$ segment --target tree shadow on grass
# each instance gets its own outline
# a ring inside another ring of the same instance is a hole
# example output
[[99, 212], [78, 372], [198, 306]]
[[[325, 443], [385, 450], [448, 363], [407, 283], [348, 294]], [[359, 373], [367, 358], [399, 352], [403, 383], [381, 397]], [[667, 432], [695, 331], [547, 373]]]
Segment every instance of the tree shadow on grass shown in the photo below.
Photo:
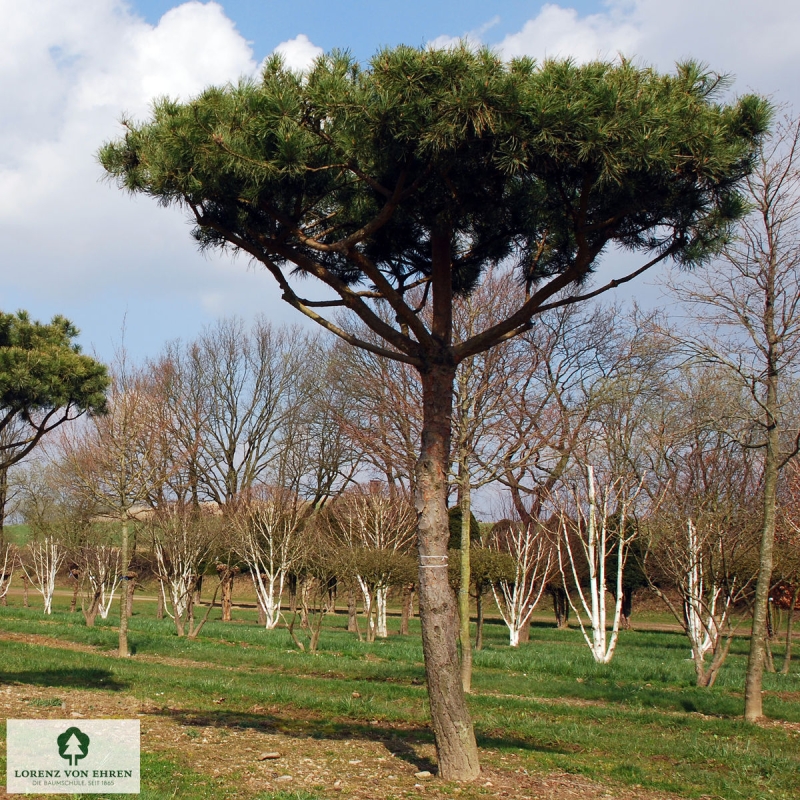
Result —
[[[380, 743], [392, 755], [414, 766], [417, 771], [425, 770], [435, 773], [437, 769], [435, 762], [418, 752], [417, 745], [434, 743], [433, 733], [428, 727], [409, 723], [371, 723], [352, 720], [333, 720], [299, 709], [286, 708], [284, 716], [274, 713], [240, 713], [221, 710], [187, 710], [162, 708], [148, 713], [166, 716], [179, 724], [189, 727], [209, 727], [251, 729], [300, 738], [304, 737], [318, 740], [341, 741], [354, 739]], [[478, 736], [479, 746], [490, 748], [514, 748], [539, 752], [567, 754], [575, 750], [558, 746], [540, 744], [493, 730]]]
[[15, 671], [0, 671], [0, 684], [20, 684], [64, 688], [91, 689], [102, 689], [114, 691], [120, 691], [128, 688], [128, 684], [118, 680], [110, 670], [95, 668], [84, 668], [77, 667], [73, 668]]

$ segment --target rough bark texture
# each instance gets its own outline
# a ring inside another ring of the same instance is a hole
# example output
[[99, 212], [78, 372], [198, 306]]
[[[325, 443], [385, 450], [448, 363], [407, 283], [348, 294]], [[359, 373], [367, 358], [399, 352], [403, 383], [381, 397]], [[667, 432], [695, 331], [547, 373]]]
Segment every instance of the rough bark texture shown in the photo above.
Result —
[[474, 780], [480, 772], [476, 742], [462, 686], [458, 655], [455, 598], [448, 580], [448, 554], [449, 524], [446, 505], [450, 438], [450, 428], [454, 367], [434, 365], [422, 374], [424, 416], [421, 453], [416, 470], [416, 507], [419, 514], [418, 528], [419, 568], [419, 607], [432, 723], [439, 761], [439, 776], [446, 780]]

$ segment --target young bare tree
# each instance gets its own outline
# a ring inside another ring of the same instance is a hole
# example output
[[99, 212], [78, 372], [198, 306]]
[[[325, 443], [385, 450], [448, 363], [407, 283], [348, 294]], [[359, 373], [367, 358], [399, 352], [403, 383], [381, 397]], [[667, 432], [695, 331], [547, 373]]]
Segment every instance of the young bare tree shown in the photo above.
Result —
[[498, 609], [509, 630], [509, 645], [516, 648], [520, 642], [520, 633], [529, 621], [544, 592], [552, 558], [552, 549], [547, 532], [543, 526], [533, 523], [507, 522], [496, 525], [489, 541], [489, 547], [499, 553], [508, 554], [513, 560], [513, 574], [502, 575], [491, 586]]
[[66, 552], [61, 542], [51, 535], [28, 542], [21, 554], [20, 560], [21, 568], [30, 584], [42, 595], [44, 612], [49, 615], [52, 611], [52, 601], [55, 589], [55, 581], [59, 570], [66, 556]]
[[405, 578], [405, 562], [401, 557], [407, 555], [413, 543], [416, 521], [416, 514], [408, 496], [397, 491], [392, 492], [380, 482], [374, 481], [365, 486], [354, 486], [339, 496], [329, 509], [328, 525], [331, 536], [351, 551], [350, 565], [363, 595], [367, 627], [367, 641], [373, 641], [375, 637], [384, 638], [388, 635], [386, 618], [388, 591], [402, 573]]
[[60, 446], [61, 471], [64, 479], [70, 481], [74, 492], [82, 496], [101, 513], [119, 524], [123, 590], [120, 596], [119, 657], [130, 656], [128, 645], [128, 611], [136, 576], [131, 569], [130, 524], [139, 516], [144, 504], [164, 478], [164, 461], [162, 454], [164, 440], [159, 404], [145, 373], [131, 369], [122, 353], [115, 368], [108, 398], [108, 414], [90, 417], [82, 427], [64, 432]]
[[70, 551], [80, 574], [80, 581], [84, 590], [81, 607], [87, 626], [94, 626], [98, 613], [103, 620], [108, 617], [116, 592], [120, 585], [122, 569], [121, 549], [111, 544], [95, 541], [83, 543]]
[[[622, 477], [613, 477], [598, 486], [593, 465], [586, 465], [585, 483], [580, 484], [576, 481], [568, 498], [565, 489], [552, 497], [558, 511], [561, 546], [557, 548], [560, 572], [563, 580], [572, 584], [568, 593], [570, 604], [577, 617], [582, 633], [595, 661], [604, 664], [612, 660], [618, 638], [622, 616], [623, 576], [630, 546], [637, 532], [635, 527], [630, 525], [634, 506], [641, 489], [641, 482], [637, 485]], [[609, 585], [613, 585], [615, 601], [610, 636], [607, 628], [607, 593]], [[579, 557], [588, 569], [586, 586], [579, 576]], [[591, 634], [587, 633], [581, 611], [588, 617]], [[572, 591], [580, 598], [580, 609], [572, 600]], [[580, 545], [580, 551], [576, 552], [575, 542]]]
[[762, 470], [760, 569], [756, 583], [749, 657], [745, 687], [745, 720], [756, 721], [763, 717], [762, 684], [766, 647], [768, 597], [772, 579], [778, 475], [798, 450], [798, 431], [786, 414], [788, 384], [796, 378], [800, 356], [800, 121], [786, 117], [763, 144], [756, 167], [746, 184], [751, 211], [742, 221], [737, 236], [724, 251], [724, 258], [710, 271], [699, 273], [691, 280], [672, 287], [675, 294], [687, 308], [699, 329], [698, 336], [682, 338], [686, 347], [698, 360], [722, 367], [751, 399], [751, 411], [743, 429], [732, 432], [745, 448], [761, 450]]
[[742, 451], [729, 437], [746, 399], [724, 371], [711, 367], [680, 363], [668, 371], [657, 397], [653, 396], [637, 435], [643, 442], [650, 468], [644, 488], [651, 497], [656, 497], [658, 507], [644, 524], [643, 545], [637, 553], [651, 588], [660, 597], [689, 638], [698, 686], [712, 686], [725, 661], [737, 623], [732, 614], [737, 604], [749, 601], [755, 576], [753, 516], [747, 509], [758, 501], [758, 464], [751, 451]]
[[782, 496], [779, 505], [776, 541], [774, 584], [770, 596], [775, 608], [787, 613], [784, 658], [781, 670], [782, 675], [789, 673], [792, 656], [793, 630], [796, 609], [800, 600], [800, 466], [796, 459], [788, 464], [783, 476]]
[[151, 534], [154, 571], [171, 606], [170, 615], [174, 621], [178, 637], [186, 635], [194, 639], [199, 632], [194, 625], [194, 596], [221, 529], [222, 520], [214, 510], [199, 510], [181, 503], [174, 503], [157, 508], [147, 521], [147, 526]]
[[14, 543], [6, 543], [0, 554], [0, 558], [2, 558], [2, 565], [0, 568], [0, 602], [3, 606], [7, 605], [9, 591], [15, 568], [19, 563], [19, 558], [18, 549]]
[[267, 629], [277, 628], [281, 617], [281, 602], [288, 574], [297, 566], [303, 553], [302, 528], [308, 516], [308, 507], [294, 491], [278, 487], [259, 486], [255, 488], [241, 500], [233, 517], [237, 532], [237, 548], [242, 559], [248, 567], [258, 603], [262, 611]]
[[98, 507], [80, 491], [75, 491], [74, 478], [65, 462], [53, 461], [49, 463], [38, 462], [24, 472], [20, 510], [35, 538], [52, 538], [60, 542], [64, 551], [64, 561], [69, 567], [68, 574], [73, 584], [73, 593], [70, 611], [76, 611], [78, 595], [81, 595], [81, 607], [87, 626], [93, 626], [97, 615], [106, 618], [120, 583], [122, 570], [120, 549], [114, 542], [116, 532], [114, 523], [109, 520], [98, 521]]
[[[699, 510], [693, 517], [675, 518], [666, 514], [655, 520], [650, 533], [655, 537], [649, 557], [653, 591], [660, 597], [684, 631], [689, 640], [698, 686], [712, 687], [726, 660], [737, 625], [733, 615], [737, 604], [750, 600], [754, 575], [751, 531], [741, 527], [741, 521], [725, 519], [724, 514]], [[677, 606], [673, 601], [674, 593], [681, 599]]]

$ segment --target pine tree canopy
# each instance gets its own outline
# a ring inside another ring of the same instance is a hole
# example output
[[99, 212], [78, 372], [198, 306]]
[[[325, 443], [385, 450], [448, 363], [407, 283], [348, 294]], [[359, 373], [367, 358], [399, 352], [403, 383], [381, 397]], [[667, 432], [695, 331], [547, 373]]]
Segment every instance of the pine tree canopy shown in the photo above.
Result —
[[81, 354], [79, 346], [73, 341], [79, 332], [70, 321], [58, 315], [48, 324], [32, 321], [25, 311], [14, 314], [0, 313], [0, 468], [5, 468], [25, 457], [44, 435], [61, 424], [86, 412], [102, 413], [106, 406], [105, 393], [109, 383], [106, 367], [88, 356]]
[[[427, 300], [437, 251], [446, 253], [452, 293], [469, 293], [488, 265], [512, 266], [529, 289], [529, 301], [503, 323], [454, 347], [450, 357], [457, 362], [527, 328], [536, 310], [567, 287], [575, 294], [612, 244], [640, 252], [648, 263], [671, 257], [687, 267], [699, 264], [717, 251], [745, 206], [738, 186], [751, 169], [757, 144], [769, 124], [770, 108], [766, 100], [750, 95], [726, 104], [719, 99], [727, 82], [694, 62], [684, 63], [668, 76], [625, 60], [578, 65], [571, 61], [502, 60], [490, 51], [417, 49], [403, 46], [379, 52], [366, 67], [341, 51], [322, 56], [305, 77], [288, 70], [277, 55], [268, 60], [260, 80], [209, 89], [188, 103], [158, 99], [149, 122], [125, 122], [126, 134], [100, 150], [100, 163], [121, 187], [189, 208], [196, 220], [195, 236], [202, 247], [234, 247], [265, 265], [279, 281], [285, 301], [342, 335], [313, 308], [340, 304], [355, 312], [387, 341], [382, 353], [421, 366], [435, 344], [450, 346], [419, 320], [419, 293]], [[303, 300], [287, 279], [286, 267], [325, 282], [340, 299], [323, 303]], [[385, 299], [398, 317], [396, 329], [374, 314], [369, 303]]]

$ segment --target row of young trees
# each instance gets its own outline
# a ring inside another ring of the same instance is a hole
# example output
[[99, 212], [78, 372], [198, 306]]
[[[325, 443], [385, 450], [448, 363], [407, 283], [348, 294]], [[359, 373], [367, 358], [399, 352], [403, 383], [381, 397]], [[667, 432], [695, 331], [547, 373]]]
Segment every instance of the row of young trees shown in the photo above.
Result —
[[[421, 424], [414, 372], [371, 355], [338, 347], [325, 350], [316, 339], [259, 321], [249, 330], [229, 319], [208, 330], [196, 342], [170, 344], [156, 361], [137, 369], [119, 361], [107, 411], [66, 432], [52, 455], [47, 489], [28, 474], [26, 516], [48, 541], [71, 529], [98, 546], [97, 566], [89, 565], [89, 551], [72, 556], [91, 591], [85, 606], [106, 612], [117, 572], [133, 587], [130, 552], [124, 553], [129, 525], [149, 513], [144, 546], [152, 556], [152, 569], [180, 630], [192, 630], [192, 596], [209, 562], [218, 566], [224, 605], [233, 576], [243, 569], [251, 576], [267, 628], [278, 624], [284, 587], [305, 569], [353, 584], [364, 597], [370, 638], [385, 632], [386, 593], [391, 585], [415, 585], [409, 563], [415, 515], [407, 499], [414, 482], [410, 471]], [[562, 605], [573, 603], [596, 659], [611, 659], [619, 627], [629, 615], [632, 589], [649, 584], [663, 596], [689, 634], [701, 684], [712, 683], [727, 650], [734, 605], [750, 598], [754, 577], [753, 505], [761, 491], [758, 449], [739, 446], [754, 408], [721, 366], [686, 359], [686, 343], [660, 316], [595, 307], [583, 313], [561, 308], [541, 317], [537, 337], [521, 336], [492, 351], [493, 358], [467, 361], [457, 375], [451, 501], [468, 521], [470, 492], [488, 485], [508, 494], [512, 523], [486, 541], [510, 560], [487, 568], [470, 531], [467, 549], [451, 536], [450, 549], [478, 557], [472, 574], [450, 576], [463, 595], [493, 593], [516, 645], [545, 589]], [[503, 273], [490, 275], [471, 297], [456, 305], [456, 323], [465, 328], [496, 312], [498, 295], [512, 303], [519, 288]], [[97, 520], [102, 515], [119, 521], [124, 552], [116, 554]], [[617, 598], [610, 639], [606, 640], [605, 589]], [[298, 359], [314, 352], [317, 366], [312, 377], [297, 368]], [[351, 487], [371, 474], [383, 479], [366, 492]], [[462, 650], [471, 650], [468, 632]]]

